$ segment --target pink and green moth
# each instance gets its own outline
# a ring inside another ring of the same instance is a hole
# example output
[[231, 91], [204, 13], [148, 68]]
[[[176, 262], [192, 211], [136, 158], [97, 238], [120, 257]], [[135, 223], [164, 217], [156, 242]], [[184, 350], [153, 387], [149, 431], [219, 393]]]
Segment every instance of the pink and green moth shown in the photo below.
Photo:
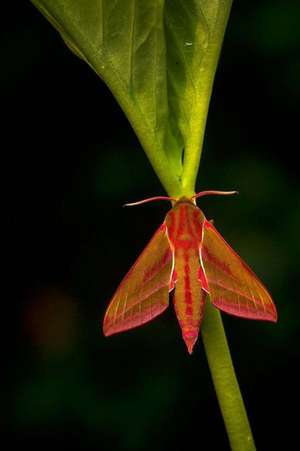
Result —
[[253, 272], [233, 250], [217, 231], [212, 222], [207, 220], [201, 210], [196, 204], [196, 198], [212, 194], [233, 194], [237, 192], [203, 191], [190, 198], [184, 197], [177, 199], [161, 196], [126, 205], [135, 205], [155, 200], [171, 200], [174, 206], [167, 214], [163, 223], [155, 233], [149, 243], [119, 285], [106, 311], [103, 327], [105, 336], [128, 330], [148, 322], [163, 312], [169, 306], [169, 293], [174, 290], [173, 303], [184, 341], [190, 354], [198, 337], [205, 309], [205, 303], [209, 302], [222, 311], [239, 317], [277, 322], [276, 308], [269, 293]]

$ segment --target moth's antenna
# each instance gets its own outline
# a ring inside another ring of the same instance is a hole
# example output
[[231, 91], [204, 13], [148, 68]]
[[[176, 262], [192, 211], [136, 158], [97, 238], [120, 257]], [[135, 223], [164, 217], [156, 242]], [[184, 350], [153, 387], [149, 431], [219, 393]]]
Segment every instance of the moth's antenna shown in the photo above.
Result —
[[[177, 199], [172, 197], [164, 196], [158, 196], [154, 197], [148, 198], [135, 202], [131, 203], [127, 203], [123, 205], [124, 207], [131, 206], [135, 206], [147, 203], [154, 201], [159, 201], [161, 200], [166, 201], [164, 200], [175, 202], [175, 203], [179, 200]], [[191, 199], [195, 199], [208, 195], [227, 195], [238, 194], [238, 191], [221, 191], [209, 190], [207, 191], [203, 191], [198, 193], [191, 197]]]
[[143, 204], [150, 202], [155, 201], [165, 200], [172, 201], [176, 202], [177, 199], [171, 197], [165, 196], [157, 196], [155, 197], [147, 198], [143, 200], [131, 203], [127, 203], [122, 206], [126, 207], [131, 206], [135, 206]]
[[192, 199], [196, 199], [200, 197], [202, 197], [208, 195], [228, 195], [239, 194], [239, 192], [237, 191], [221, 191], [209, 190], [207, 191], [203, 191], [198, 193], [193, 196], [192, 195]]

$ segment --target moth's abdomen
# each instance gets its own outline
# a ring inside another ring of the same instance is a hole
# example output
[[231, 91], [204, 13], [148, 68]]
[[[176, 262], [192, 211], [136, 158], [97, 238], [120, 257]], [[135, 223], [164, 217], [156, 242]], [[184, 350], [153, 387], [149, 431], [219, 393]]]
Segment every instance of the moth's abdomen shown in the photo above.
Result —
[[178, 277], [175, 289], [174, 300], [174, 305], [176, 314], [182, 331], [182, 335], [188, 349], [189, 353], [191, 353], [198, 336], [200, 327], [204, 312], [205, 293], [202, 289], [201, 282], [198, 276], [200, 264], [198, 254], [195, 249], [192, 248], [188, 250], [181, 249], [175, 250], [175, 267]]

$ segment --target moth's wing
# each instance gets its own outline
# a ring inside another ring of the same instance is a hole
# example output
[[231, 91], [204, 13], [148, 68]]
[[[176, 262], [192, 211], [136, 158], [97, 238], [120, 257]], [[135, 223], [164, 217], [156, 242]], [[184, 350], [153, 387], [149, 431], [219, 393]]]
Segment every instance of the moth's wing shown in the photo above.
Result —
[[109, 305], [105, 315], [103, 327], [104, 334], [107, 336], [139, 326], [149, 321], [161, 313], [167, 308], [169, 301], [169, 290], [175, 286], [172, 280], [173, 257], [167, 236], [166, 229], [166, 225], [163, 223], [154, 235], [149, 243], [122, 281], [116, 291]]
[[217, 231], [210, 221], [205, 220], [204, 224], [201, 257], [209, 287], [209, 292], [211, 300], [214, 306], [228, 313], [245, 318], [275, 321], [277, 320], [277, 314], [275, 306], [269, 293], [253, 272], [233, 250]]

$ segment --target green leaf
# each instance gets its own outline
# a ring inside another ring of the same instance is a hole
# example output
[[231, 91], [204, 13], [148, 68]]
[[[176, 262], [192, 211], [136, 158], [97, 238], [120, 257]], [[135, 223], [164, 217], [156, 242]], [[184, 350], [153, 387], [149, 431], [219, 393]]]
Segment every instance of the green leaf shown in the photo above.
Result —
[[31, 0], [59, 32], [67, 45], [75, 54], [87, 62], [109, 87], [131, 123], [154, 169], [170, 196], [191, 195], [194, 190], [201, 152], [207, 113], [214, 75], [232, 0]]
[[170, 117], [174, 129], [180, 134], [184, 148], [184, 160], [181, 178], [182, 192], [188, 196], [193, 194], [200, 160], [207, 116], [213, 81], [222, 44], [224, 33], [232, 2], [224, 0], [171, 0], [166, 2], [165, 18], [166, 30], [169, 101], [172, 113]]

